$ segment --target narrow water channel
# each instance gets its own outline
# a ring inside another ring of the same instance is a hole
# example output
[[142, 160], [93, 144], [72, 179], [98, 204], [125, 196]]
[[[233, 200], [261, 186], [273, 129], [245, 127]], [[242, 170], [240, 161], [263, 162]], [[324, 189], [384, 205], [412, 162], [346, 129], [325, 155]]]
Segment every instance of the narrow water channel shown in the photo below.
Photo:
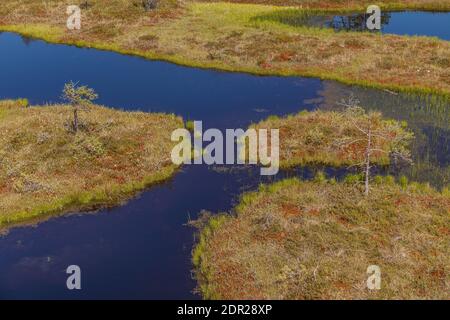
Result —
[[[99, 103], [128, 110], [159, 111], [174, 113], [192, 120], [203, 120], [204, 127], [229, 128], [244, 128], [249, 124], [273, 114], [281, 115], [318, 108], [330, 110], [337, 108], [336, 102], [354, 93], [366, 108], [380, 110], [388, 117], [408, 121], [417, 138], [413, 147], [414, 167], [401, 169], [399, 174], [404, 174], [415, 180], [426, 181], [438, 187], [448, 183], [450, 159], [449, 143], [450, 135], [450, 102], [428, 97], [405, 96], [386, 91], [347, 86], [330, 81], [292, 77], [265, 77], [190, 68], [102, 51], [50, 44], [25, 38], [11, 33], [2, 33], [0, 39], [0, 99], [26, 97], [34, 104], [58, 102], [61, 90], [65, 82], [73, 80], [94, 88], [100, 95]], [[231, 167], [211, 167], [199, 165], [185, 167], [168, 182], [150, 189], [122, 206], [92, 214], [77, 214], [48, 220], [34, 227], [16, 228], [0, 239], [0, 298], [96, 298], [195, 299], [200, 297], [193, 293], [195, 282], [191, 276], [190, 254], [193, 242], [193, 230], [185, 225], [189, 218], [195, 218], [202, 209], [215, 212], [231, 210], [241, 192], [255, 189], [259, 183], [294, 175], [309, 178], [314, 175], [316, 168], [300, 168], [291, 172], [283, 172], [273, 178], [260, 179], [258, 168], [241, 166]], [[66, 289], [66, 266], [78, 264], [82, 270], [82, 290], [70, 291]], [[327, 169], [329, 175], [341, 177], [345, 170]]]

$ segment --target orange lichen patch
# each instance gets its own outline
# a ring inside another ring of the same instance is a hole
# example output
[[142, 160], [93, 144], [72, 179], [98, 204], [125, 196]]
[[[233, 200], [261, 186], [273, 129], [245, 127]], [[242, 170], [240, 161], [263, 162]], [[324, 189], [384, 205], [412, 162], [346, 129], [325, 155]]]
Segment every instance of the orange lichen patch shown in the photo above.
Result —
[[281, 206], [282, 214], [285, 216], [297, 216], [302, 214], [302, 210], [296, 205], [292, 204], [281, 204]]
[[450, 228], [448, 227], [443, 227], [439, 229], [439, 232], [444, 235], [449, 236], [450, 234]]
[[349, 284], [344, 282], [344, 281], [339, 280], [339, 281], [334, 282], [333, 285], [336, 289], [341, 290], [348, 290], [350, 289], [350, 285]]

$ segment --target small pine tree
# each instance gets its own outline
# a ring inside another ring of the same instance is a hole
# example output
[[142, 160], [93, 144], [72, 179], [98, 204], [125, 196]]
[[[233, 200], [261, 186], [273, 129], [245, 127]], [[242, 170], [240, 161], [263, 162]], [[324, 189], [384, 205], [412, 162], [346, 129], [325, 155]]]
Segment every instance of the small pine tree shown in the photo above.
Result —
[[339, 139], [338, 144], [339, 148], [344, 148], [352, 152], [351, 157], [362, 161], [353, 165], [362, 167], [364, 175], [365, 195], [369, 195], [370, 183], [370, 170], [372, 166], [373, 157], [379, 156], [383, 153], [389, 155], [391, 159], [396, 161], [399, 159], [412, 163], [409, 151], [407, 147], [409, 142], [413, 135], [410, 131], [404, 129], [400, 122], [383, 120], [381, 114], [377, 112], [367, 112], [359, 106], [359, 102], [352, 94], [347, 102], [343, 101], [339, 103], [347, 108], [345, 112], [346, 119], [350, 121], [354, 128], [356, 133], [349, 137], [343, 137]]
[[78, 113], [79, 110], [88, 110], [89, 106], [91, 105], [93, 100], [97, 99], [98, 97], [94, 90], [86, 86], [78, 86], [76, 83], [70, 82], [65, 84], [62, 98], [70, 103], [73, 108], [73, 129], [76, 135], [78, 131], [79, 124]]

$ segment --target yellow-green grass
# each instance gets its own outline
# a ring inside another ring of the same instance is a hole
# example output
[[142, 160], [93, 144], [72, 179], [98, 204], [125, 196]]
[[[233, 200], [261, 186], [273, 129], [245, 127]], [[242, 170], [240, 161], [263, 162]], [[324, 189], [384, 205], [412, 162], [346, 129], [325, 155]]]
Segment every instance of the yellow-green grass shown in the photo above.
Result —
[[177, 128], [183, 127], [183, 120], [173, 115], [157, 113], [125, 112], [94, 105], [80, 115], [80, 130], [76, 135], [71, 128], [72, 112], [71, 107], [62, 105], [23, 107], [23, 103], [15, 101], [0, 101], [0, 229], [21, 223], [40, 220], [46, 217], [76, 211], [92, 210], [119, 204], [145, 188], [168, 179], [176, 172], [177, 167], [171, 163], [170, 155], [173, 144], [168, 133]]
[[[362, 162], [364, 159], [367, 146], [367, 137], [363, 136], [357, 127], [365, 127], [365, 116], [338, 111], [315, 111], [309, 112], [305, 110], [293, 115], [282, 117], [272, 116], [250, 127], [257, 130], [262, 129], [279, 129], [279, 145], [280, 165], [283, 169], [310, 164], [319, 164], [335, 166], [346, 166]], [[405, 137], [404, 142], [401, 147], [408, 148], [413, 135], [407, 128], [406, 122], [400, 122], [393, 120], [383, 119], [381, 113], [373, 112], [372, 131], [383, 131], [391, 139], [372, 137], [372, 148], [382, 149], [383, 151], [373, 151], [371, 158], [372, 162], [379, 165], [389, 165], [389, 152], [394, 149], [393, 144], [397, 137]]]
[[[378, 177], [369, 196], [364, 196], [360, 187], [351, 183], [340, 183], [322, 179], [318, 182], [306, 182], [295, 179], [289, 179], [270, 185], [262, 185], [257, 192], [244, 194], [235, 210], [235, 215], [221, 214], [211, 217], [199, 234], [200, 238], [193, 252], [193, 258], [200, 291], [206, 299], [449, 299], [449, 277], [450, 193], [448, 188], [441, 193], [425, 185], [403, 183], [402, 187], [391, 178]], [[377, 265], [381, 271], [381, 290], [369, 290], [367, 286], [367, 270], [370, 265]]]
[[445, 0], [379, 0], [375, 1], [369, 0], [196, 0], [200, 2], [225, 2], [234, 3], [257, 4], [281, 6], [294, 6], [311, 9], [334, 10], [353, 10], [365, 10], [370, 5], [378, 5], [383, 10], [415, 10], [438, 11], [450, 11], [450, 3]]
[[283, 23], [283, 16], [293, 14], [293, 9], [302, 15], [306, 10], [273, 6], [223, 3], [204, 3], [188, 2], [183, 4], [163, 1], [160, 9], [148, 13], [128, 0], [90, 0], [92, 6], [82, 12], [82, 29], [73, 31], [67, 30], [65, 8], [70, 1], [48, 1], [45, 5], [39, 0], [20, 1], [16, 0], [4, 0], [0, 5], [0, 30], [16, 32], [55, 43], [62, 43], [95, 48], [142, 56], [151, 59], [159, 59], [190, 66], [263, 74], [303, 76], [335, 80], [345, 83], [402, 91], [442, 94], [447, 97], [450, 93], [450, 42], [434, 38], [416, 37], [349, 32], [336, 32], [326, 29], [291, 26]]

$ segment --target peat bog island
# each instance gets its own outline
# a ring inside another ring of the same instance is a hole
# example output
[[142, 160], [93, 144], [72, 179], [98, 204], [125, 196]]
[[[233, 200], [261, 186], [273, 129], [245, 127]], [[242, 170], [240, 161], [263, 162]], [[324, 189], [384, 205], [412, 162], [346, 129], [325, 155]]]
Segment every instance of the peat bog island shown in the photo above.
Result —
[[[441, 0], [1, 0], [0, 9], [0, 299], [110, 299], [185, 300], [169, 310], [158, 306], [174, 316], [261, 315], [268, 317], [282, 307], [272, 300], [363, 300], [449, 300], [450, 284], [450, 1]], [[217, 310], [190, 300], [244, 300], [227, 303]]]

